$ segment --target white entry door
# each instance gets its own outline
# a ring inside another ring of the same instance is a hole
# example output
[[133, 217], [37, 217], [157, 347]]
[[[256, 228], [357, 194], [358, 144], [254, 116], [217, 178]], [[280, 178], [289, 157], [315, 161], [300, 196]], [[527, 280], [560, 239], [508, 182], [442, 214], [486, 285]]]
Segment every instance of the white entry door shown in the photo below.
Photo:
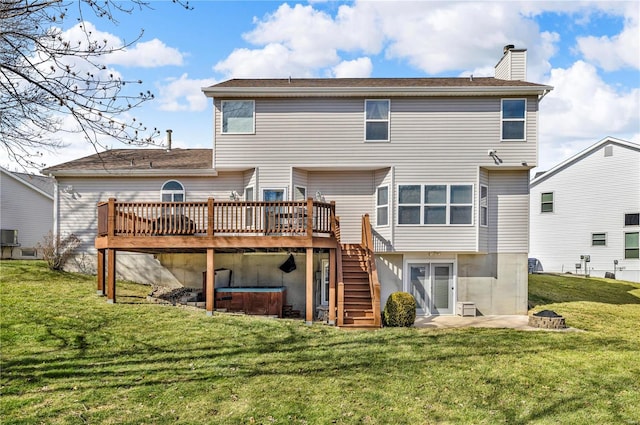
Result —
[[413, 295], [416, 300], [417, 306], [417, 315], [444, 315], [453, 313], [453, 295], [454, 291], [453, 268], [453, 263], [432, 263], [425, 261], [409, 260], [405, 262], [405, 290]]

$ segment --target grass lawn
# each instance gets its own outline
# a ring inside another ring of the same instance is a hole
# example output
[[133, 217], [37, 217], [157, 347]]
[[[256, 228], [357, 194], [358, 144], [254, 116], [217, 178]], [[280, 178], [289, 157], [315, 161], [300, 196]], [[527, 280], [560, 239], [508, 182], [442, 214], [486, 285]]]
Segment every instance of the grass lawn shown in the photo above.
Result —
[[640, 424], [640, 285], [610, 280], [533, 275], [530, 281], [530, 299], [537, 311], [547, 307], [563, 315], [569, 325], [586, 332], [553, 332], [494, 329], [384, 329], [373, 331], [345, 331], [322, 325], [306, 326], [302, 322], [220, 314], [208, 318], [203, 311], [145, 303], [149, 287], [119, 282], [118, 303], [111, 306], [95, 294], [95, 278], [76, 274], [49, 272], [42, 262], [0, 261], [1, 354], [0, 422], [4, 424], [205, 424], [324, 424], [339, 423], [388, 424], [532, 424]]

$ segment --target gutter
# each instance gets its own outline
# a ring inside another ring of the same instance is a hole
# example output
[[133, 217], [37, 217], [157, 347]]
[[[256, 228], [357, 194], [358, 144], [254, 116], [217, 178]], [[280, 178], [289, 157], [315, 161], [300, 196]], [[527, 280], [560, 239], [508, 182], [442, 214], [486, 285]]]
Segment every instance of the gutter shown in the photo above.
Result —
[[49, 175], [56, 177], [102, 177], [109, 176], [113, 177], [140, 176], [193, 176], [214, 177], [218, 176], [217, 170], [209, 169], [152, 169], [126, 170], [71, 170], [49, 171]]

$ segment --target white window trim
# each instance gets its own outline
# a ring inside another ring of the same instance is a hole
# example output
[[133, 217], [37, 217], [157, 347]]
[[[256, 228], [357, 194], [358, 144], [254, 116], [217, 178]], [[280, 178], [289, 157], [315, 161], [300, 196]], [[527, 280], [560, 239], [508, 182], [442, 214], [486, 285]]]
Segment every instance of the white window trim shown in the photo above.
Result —
[[[160, 201], [163, 202], [163, 195], [166, 194], [171, 194], [172, 196], [172, 201], [167, 201], [170, 202], [177, 202], [173, 200], [175, 194], [182, 194], [183, 196], [183, 201], [181, 202], [186, 202], [186, 190], [184, 184], [179, 181], [179, 180], [174, 179], [170, 179], [166, 181], [161, 185], [160, 196]], [[165, 185], [170, 182], [175, 182], [181, 185], [182, 186], [182, 190], [165, 190], [163, 189]]]
[[[474, 199], [473, 195], [475, 192], [475, 184], [471, 183], [424, 183], [420, 184], [416, 183], [406, 183], [396, 185], [396, 225], [402, 227], [461, 227], [473, 227], [475, 224], [475, 209], [473, 199]], [[424, 207], [429, 205], [445, 205], [446, 223], [440, 224], [424, 224]], [[446, 204], [426, 204], [424, 198], [424, 190], [425, 186], [439, 186], [437, 185], [446, 186]], [[471, 223], [465, 224], [450, 224], [450, 207], [453, 206], [471, 206]], [[420, 206], [420, 223], [416, 224], [399, 224], [399, 210], [401, 206]], [[451, 204], [450, 193], [451, 186], [470, 186], [472, 191], [471, 203], [461, 204]], [[400, 186], [420, 186], [420, 204], [401, 204], [399, 200], [400, 192]]]
[[[364, 121], [364, 141], [368, 143], [383, 143], [390, 142], [390, 134], [391, 130], [390, 125], [390, 121], [391, 103], [390, 99], [365, 99], [364, 104], [364, 115], [363, 113]], [[388, 111], [386, 120], [382, 119], [367, 119], [367, 101], [386, 101], [388, 104]], [[371, 140], [367, 139], [367, 122], [387, 122], [387, 139]]]
[[[298, 201], [306, 201], [308, 197], [307, 188], [306, 186], [300, 185], [294, 185], [294, 190], [292, 194], [292, 198], [294, 198], [295, 197], [298, 190], [299, 189], [303, 189], [305, 194], [303, 199]], [[295, 199], [292, 199], [292, 201], [296, 201]]]
[[[591, 246], [594, 247], [606, 247], [607, 245], [608, 238], [608, 234], [605, 232], [592, 232], [591, 235]], [[604, 235], [604, 244], [602, 245], [597, 245], [593, 243], [594, 241], [594, 235]]]
[[[521, 142], [527, 140], [527, 98], [501, 98], [500, 119], [500, 124], [501, 142]], [[504, 110], [503, 105], [505, 100], [524, 100], [524, 118], [503, 118]], [[503, 132], [503, 121], [514, 122], [523, 122], [523, 139], [505, 139]]]
[[[376, 201], [376, 228], [387, 228], [391, 225], [390, 214], [391, 189], [390, 185], [381, 185], [376, 188], [376, 195], [375, 193]], [[380, 225], [378, 222], [378, 209], [382, 208], [387, 208], [387, 225]], [[387, 203], [383, 205], [378, 205], [378, 190], [382, 188], [387, 188]]]
[[[478, 210], [480, 215], [478, 219], [478, 222], [481, 227], [488, 227], [489, 223], [489, 189], [488, 185], [481, 184], [479, 194], [479, 208]], [[485, 201], [487, 205], [483, 205], [482, 190], [485, 187], [487, 195]], [[486, 210], [486, 223], [484, 224], [482, 223], [483, 213], [483, 209]]]
[[[220, 124], [220, 128], [221, 134], [228, 135], [238, 135], [255, 134], [256, 121], [255, 104], [255, 100], [249, 99], [236, 99], [232, 100], [221, 100], [220, 111], [221, 119]], [[252, 132], [232, 132], [224, 131], [224, 104], [232, 102], [251, 102], [253, 106], [252, 121]]]

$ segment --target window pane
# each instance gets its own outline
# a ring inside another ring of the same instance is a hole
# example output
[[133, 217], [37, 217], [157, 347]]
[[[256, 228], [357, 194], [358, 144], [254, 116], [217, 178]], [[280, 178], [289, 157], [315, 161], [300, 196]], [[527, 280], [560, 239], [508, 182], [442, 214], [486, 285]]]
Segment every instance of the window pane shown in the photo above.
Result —
[[451, 206], [450, 211], [450, 224], [471, 224], [472, 220], [472, 206]]
[[184, 195], [180, 193], [177, 193], [173, 194], [173, 201], [176, 202], [183, 202], [184, 200]]
[[639, 233], [626, 233], [625, 236], [625, 248], [638, 248], [639, 246]]
[[425, 220], [425, 224], [446, 224], [446, 206], [428, 206], [424, 208]]
[[172, 200], [172, 194], [162, 194], [162, 202], [171, 202]]
[[379, 226], [384, 226], [388, 225], [388, 207], [381, 207], [377, 209], [377, 217], [376, 224]]
[[388, 122], [366, 122], [366, 140], [388, 140]]
[[254, 199], [254, 190], [251, 186], [251, 188], [246, 188], [245, 191], [245, 201], [253, 201]]
[[377, 193], [377, 205], [387, 205], [388, 203], [388, 187], [379, 187]]
[[480, 211], [481, 217], [481, 225], [486, 226], [488, 225], [488, 208], [486, 207], [481, 207], [481, 213]]
[[544, 202], [552, 202], [553, 200], [553, 193], [542, 193], [541, 198], [543, 203]]
[[468, 185], [451, 185], [451, 204], [468, 204], [472, 203], [472, 186]]
[[375, 101], [366, 101], [366, 119], [371, 120], [387, 120], [389, 112], [389, 101], [385, 100], [379, 100]]
[[514, 100], [510, 99], [505, 99], [502, 104], [503, 110], [503, 118], [509, 119], [520, 118], [525, 118], [525, 100], [521, 99]]
[[223, 133], [253, 133], [253, 101], [227, 101], [222, 103], [223, 121]]
[[592, 245], [595, 246], [605, 246], [606, 244], [606, 234], [602, 233], [597, 233], [599, 234], [592, 234]]
[[553, 205], [551, 204], [542, 204], [541, 208], [541, 212], [553, 212]]
[[634, 213], [632, 214], [625, 214], [625, 226], [636, 226], [640, 225], [640, 214], [638, 213]]
[[446, 204], [446, 185], [426, 185], [425, 188], [425, 203], [430, 204]]
[[421, 186], [417, 185], [409, 185], [405, 186], [399, 186], [399, 190], [398, 201], [401, 204], [415, 204], [421, 202], [420, 196]]
[[403, 206], [398, 207], [398, 224], [420, 224], [420, 206], [409, 206], [411, 207]]
[[163, 185], [162, 190], [173, 191], [177, 190], [181, 191], [185, 189], [183, 187], [179, 182], [175, 181], [169, 181]]
[[516, 140], [524, 140], [524, 121], [506, 121], [502, 123], [503, 127], [502, 138], [505, 140], [515, 139]]

